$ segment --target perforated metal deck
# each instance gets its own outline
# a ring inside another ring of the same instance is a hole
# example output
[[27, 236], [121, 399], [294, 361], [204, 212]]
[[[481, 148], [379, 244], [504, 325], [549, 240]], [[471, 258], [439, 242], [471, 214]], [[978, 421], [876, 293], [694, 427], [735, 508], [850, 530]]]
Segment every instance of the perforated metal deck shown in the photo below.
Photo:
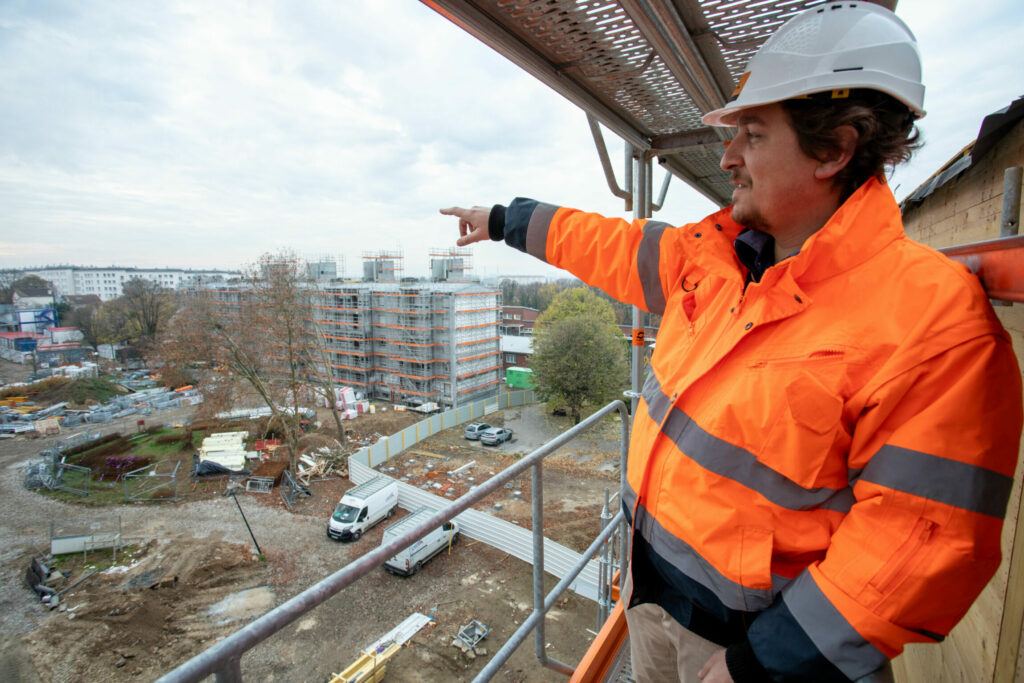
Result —
[[701, 114], [723, 105], [733, 90], [735, 81], [756, 49], [791, 15], [822, 2], [816, 0], [518, 0], [422, 0], [428, 5], [599, 119], [606, 126], [722, 207], [730, 201], [732, 186], [719, 163], [729, 131], [709, 128], [700, 123]]

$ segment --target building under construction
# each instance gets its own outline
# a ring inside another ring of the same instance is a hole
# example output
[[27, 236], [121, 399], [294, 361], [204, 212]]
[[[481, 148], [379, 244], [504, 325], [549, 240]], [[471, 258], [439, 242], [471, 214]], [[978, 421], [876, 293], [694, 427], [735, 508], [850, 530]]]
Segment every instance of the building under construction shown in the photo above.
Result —
[[313, 319], [326, 339], [332, 374], [338, 383], [362, 390], [369, 398], [393, 402], [415, 404], [431, 402], [451, 406], [495, 392], [502, 379], [498, 326], [500, 315], [500, 292], [468, 280], [469, 254], [463, 250], [451, 249], [431, 253], [432, 282], [402, 279], [402, 254], [385, 252], [364, 255], [364, 282], [322, 283], [318, 290]]

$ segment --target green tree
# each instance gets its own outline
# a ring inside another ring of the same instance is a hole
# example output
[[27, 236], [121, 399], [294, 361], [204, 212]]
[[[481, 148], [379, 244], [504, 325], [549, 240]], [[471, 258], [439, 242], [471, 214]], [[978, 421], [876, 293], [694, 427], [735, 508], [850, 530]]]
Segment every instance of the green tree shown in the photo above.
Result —
[[531, 360], [535, 389], [541, 399], [547, 401], [555, 399], [564, 404], [575, 425], [581, 420], [584, 405], [600, 406], [619, 398], [628, 381], [628, 372], [623, 345], [619, 334], [600, 321], [584, 316], [575, 316], [550, 323], [535, 342], [535, 351]]
[[615, 324], [615, 315], [611, 305], [586, 287], [577, 287], [559, 292], [538, 320], [531, 365], [536, 392], [541, 400], [563, 403], [576, 425], [580, 420], [584, 406], [600, 406], [619, 397], [628, 384], [628, 368], [622, 336]]
[[611, 305], [600, 297], [590, 288], [579, 286], [569, 289], [565, 289], [554, 295], [550, 303], [538, 317], [537, 325], [542, 326], [547, 323], [576, 316], [586, 316], [615, 327], [615, 313]]

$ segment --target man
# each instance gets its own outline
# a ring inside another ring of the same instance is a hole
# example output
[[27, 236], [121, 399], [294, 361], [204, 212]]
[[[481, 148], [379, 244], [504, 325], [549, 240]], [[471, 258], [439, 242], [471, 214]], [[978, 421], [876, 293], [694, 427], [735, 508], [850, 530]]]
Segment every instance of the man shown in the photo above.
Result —
[[624, 505], [634, 530], [631, 564], [623, 589], [635, 675], [643, 681], [847, 681], [872, 675], [911, 642], [939, 642], [964, 614], [1000, 563], [999, 536], [1018, 452], [1022, 418], [1020, 373], [1008, 339], [977, 281], [966, 269], [904, 236], [898, 207], [885, 181], [885, 168], [908, 158], [914, 144], [913, 121], [924, 114], [919, 60], [913, 35], [890, 11], [874, 5], [851, 2], [810, 9], [784, 24], [753, 58], [730, 104], [703, 117], [707, 124], [737, 127], [721, 163], [735, 184], [732, 206], [679, 229], [651, 221], [624, 222], [519, 198], [506, 207], [443, 210], [460, 218], [460, 246], [491, 237], [533, 254], [628, 302], [663, 315], [655, 353], [633, 425]]

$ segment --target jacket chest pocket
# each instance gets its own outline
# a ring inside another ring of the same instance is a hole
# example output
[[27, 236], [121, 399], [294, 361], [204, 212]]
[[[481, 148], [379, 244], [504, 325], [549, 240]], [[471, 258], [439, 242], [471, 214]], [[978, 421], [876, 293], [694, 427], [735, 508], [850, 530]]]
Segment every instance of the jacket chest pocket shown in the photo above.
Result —
[[846, 481], [846, 453], [849, 449], [850, 437], [845, 428], [842, 419], [844, 403], [836, 389], [830, 388], [822, 377], [811, 373], [799, 371], [788, 377], [773, 378], [782, 383], [775, 395], [777, 417], [769, 430], [757, 458], [773, 469], [804, 488], [844, 485]]
[[706, 271], [699, 267], [689, 264], [681, 274], [677, 287], [677, 299], [673, 303], [681, 311], [683, 319], [690, 323], [695, 323], [706, 311], [708, 298], [713, 294], [717, 278], [709, 277]]

